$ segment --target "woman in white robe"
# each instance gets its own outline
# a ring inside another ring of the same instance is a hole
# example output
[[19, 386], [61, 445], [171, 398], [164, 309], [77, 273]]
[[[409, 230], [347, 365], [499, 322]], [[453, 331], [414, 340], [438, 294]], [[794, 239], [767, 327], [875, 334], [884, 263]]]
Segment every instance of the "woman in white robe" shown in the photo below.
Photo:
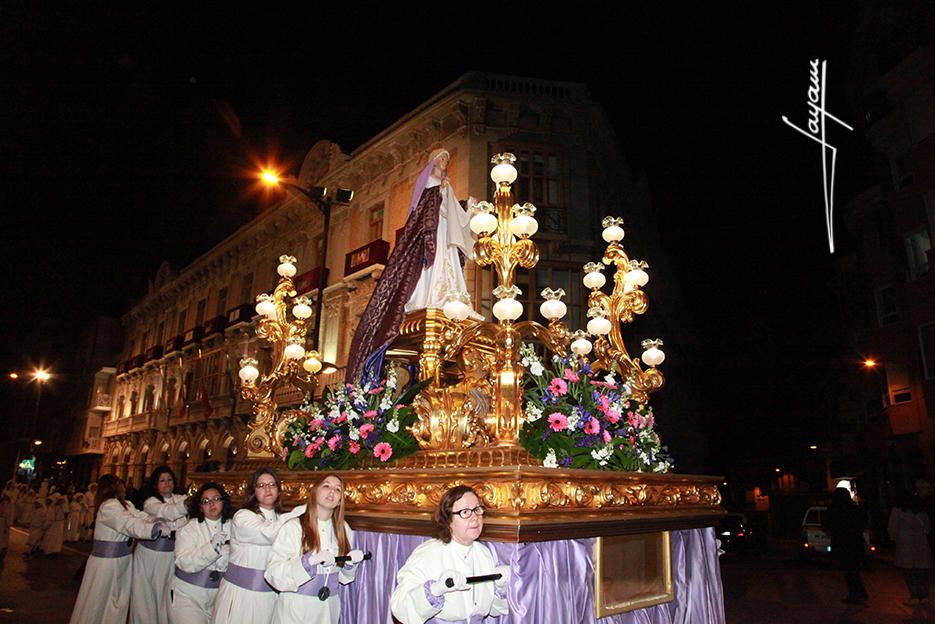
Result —
[[96, 499], [97, 483], [91, 483], [87, 491], [84, 496], [83, 503], [83, 508], [81, 520], [81, 539], [84, 541], [89, 541], [93, 539], [94, 507], [94, 502]]
[[291, 519], [302, 515], [306, 510], [306, 504], [300, 505], [288, 513], [283, 514], [280, 500], [280, 480], [277, 472], [271, 468], [263, 468], [254, 472], [247, 491], [251, 493], [243, 508], [234, 515], [231, 524], [230, 554], [227, 571], [221, 582], [212, 617], [212, 624], [239, 624], [245, 622], [253, 624], [267, 624], [271, 621], [277, 600], [277, 594], [264, 578], [271, 548], [282, 526]]
[[[477, 494], [468, 486], [457, 486], [448, 490], [441, 499], [434, 517], [438, 538], [423, 543], [415, 549], [397, 575], [397, 584], [391, 598], [392, 615], [403, 624], [422, 624], [432, 618], [437, 622], [465, 622], [489, 616], [499, 616], [508, 614], [507, 591], [510, 574], [510, 566], [497, 566], [490, 550], [477, 540], [483, 529], [484, 509]], [[496, 574], [502, 575], [499, 580], [470, 584], [466, 583], [466, 577]]]
[[135, 509], [132, 504], [124, 500], [125, 490], [122, 480], [110, 473], [101, 477], [99, 483], [93, 548], [87, 562], [79, 593], [70, 620], [71, 624], [109, 623], [122, 624], [126, 622], [130, 598], [132, 537], [150, 539], [160, 533], [161, 524], [148, 515]]
[[[345, 585], [353, 581], [356, 573], [356, 564], [362, 560], [363, 552], [353, 549], [353, 532], [344, 520], [344, 483], [336, 474], [328, 474], [321, 478], [310, 491], [305, 513], [283, 525], [273, 545], [265, 578], [280, 593], [272, 620], [274, 624], [337, 624], [340, 619], [339, 583]], [[350, 556], [350, 562], [336, 566], [335, 556]]]
[[228, 566], [232, 509], [229, 495], [221, 485], [213, 482], [206, 482], [198, 490], [190, 503], [190, 521], [176, 533], [175, 572], [172, 582], [171, 603], [169, 610], [169, 620], [171, 624], [209, 624], [221, 579]]
[[184, 495], [174, 493], [176, 482], [174, 473], [166, 466], [160, 466], [154, 469], [147, 482], [143, 510], [151, 516], [166, 521], [172, 533], [167, 536], [160, 536], [154, 540], [142, 540], [137, 543], [133, 558], [133, 586], [131, 600], [131, 624], [168, 624], [168, 611], [170, 600], [171, 581], [175, 566], [174, 550], [175, 544], [174, 532], [183, 526], [187, 518], [188, 509]]
[[54, 493], [49, 496], [48, 517], [49, 526], [43, 537], [41, 546], [44, 555], [56, 555], [61, 553], [63, 547], [65, 535], [65, 524], [67, 512], [67, 497], [58, 493]]
[[81, 524], [83, 509], [83, 501], [84, 495], [80, 492], [74, 494], [69, 505], [69, 512], [67, 517], [65, 541], [70, 542], [78, 542], [80, 538], [81, 528]]

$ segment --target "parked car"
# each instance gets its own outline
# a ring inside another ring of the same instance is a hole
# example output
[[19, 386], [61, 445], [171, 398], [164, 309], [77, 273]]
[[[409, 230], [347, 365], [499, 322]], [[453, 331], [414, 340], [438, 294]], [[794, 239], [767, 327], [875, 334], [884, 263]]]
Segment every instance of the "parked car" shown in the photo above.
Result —
[[749, 528], [746, 516], [741, 513], [728, 513], [720, 522], [716, 529], [717, 538], [721, 541], [721, 546], [724, 551], [732, 551], [744, 549], [752, 543], [753, 530]]
[[[806, 512], [802, 521], [802, 536], [805, 556], [826, 556], [831, 554], [831, 542], [830, 537], [824, 527], [827, 520], [828, 506], [812, 506]], [[872, 542], [870, 529], [864, 529], [865, 558], [870, 559], [875, 555], [876, 545]]]

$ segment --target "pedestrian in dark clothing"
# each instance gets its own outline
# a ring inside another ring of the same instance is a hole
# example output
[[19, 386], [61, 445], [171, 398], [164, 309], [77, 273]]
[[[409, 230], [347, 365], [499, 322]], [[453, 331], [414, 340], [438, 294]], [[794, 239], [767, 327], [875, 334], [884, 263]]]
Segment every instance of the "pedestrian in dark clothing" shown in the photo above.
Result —
[[863, 533], [866, 522], [866, 515], [854, 502], [848, 489], [840, 487], [835, 490], [828, 516], [828, 530], [830, 534], [832, 554], [841, 564], [849, 593], [843, 602], [854, 604], [866, 602], [868, 597], [860, 573], [861, 560], [864, 553], [864, 542]]

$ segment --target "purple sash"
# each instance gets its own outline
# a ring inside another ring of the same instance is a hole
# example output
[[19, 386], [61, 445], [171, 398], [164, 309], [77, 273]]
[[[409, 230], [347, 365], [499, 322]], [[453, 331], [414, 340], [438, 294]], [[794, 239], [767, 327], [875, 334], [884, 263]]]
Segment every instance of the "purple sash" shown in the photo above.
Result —
[[266, 581], [264, 577], [265, 570], [262, 570], [239, 566], [229, 562], [227, 570], [224, 575], [224, 579], [237, 586], [251, 591], [262, 592], [273, 592], [274, 590]]
[[165, 537], [160, 537], [153, 540], [138, 540], [139, 545], [156, 552], [174, 552], [175, 541]]
[[298, 587], [295, 593], [301, 595], [318, 598], [320, 590], [326, 585], [327, 578], [327, 586], [330, 592], [329, 597], [337, 597], [338, 588], [339, 584], [338, 579], [338, 572], [336, 571], [330, 574], [319, 574], [311, 578], [311, 580]]
[[132, 553], [132, 547], [129, 540], [117, 541], [94, 540], [92, 548], [91, 555], [100, 558], [118, 558], [127, 556]]
[[[186, 582], [196, 586], [208, 589], [217, 589], [220, 584], [220, 580], [224, 573], [216, 570], [205, 569], [195, 573], [188, 573], [176, 567], [175, 572], [176, 577]], [[211, 579], [213, 573], [215, 578]]]

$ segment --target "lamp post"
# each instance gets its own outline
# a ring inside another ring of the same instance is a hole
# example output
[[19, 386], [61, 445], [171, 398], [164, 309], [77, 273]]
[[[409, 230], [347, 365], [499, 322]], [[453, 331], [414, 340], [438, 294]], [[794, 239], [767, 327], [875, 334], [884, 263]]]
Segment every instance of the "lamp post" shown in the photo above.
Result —
[[320, 261], [320, 271], [318, 287], [318, 294], [315, 306], [315, 322], [313, 330], [312, 343], [313, 350], [318, 351], [320, 334], [324, 287], [327, 283], [328, 271], [326, 266], [331, 212], [333, 205], [345, 205], [351, 202], [354, 194], [352, 190], [337, 188], [334, 194], [329, 194], [327, 187], [311, 187], [307, 190], [297, 184], [297, 180], [291, 177], [283, 178], [271, 170], [266, 170], [261, 173], [261, 179], [269, 186], [282, 186], [300, 194], [317, 207], [323, 213], [323, 240]]
[[[12, 477], [15, 483], [18, 468], [22, 457], [23, 445], [24, 441], [31, 440], [38, 420], [43, 388], [44, 384], [51, 379], [51, 374], [47, 371], [41, 368], [34, 371], [31, 376], [33, 381], [37, 384], [36, 396], [36, 400], [32, 416], [29, 420], [24, 423], [23, 434], [17, 442], [17, 454], [13, 469]], [[10, 373], [9, 378], [15, 380], [22, 377], [16, 373]]]

